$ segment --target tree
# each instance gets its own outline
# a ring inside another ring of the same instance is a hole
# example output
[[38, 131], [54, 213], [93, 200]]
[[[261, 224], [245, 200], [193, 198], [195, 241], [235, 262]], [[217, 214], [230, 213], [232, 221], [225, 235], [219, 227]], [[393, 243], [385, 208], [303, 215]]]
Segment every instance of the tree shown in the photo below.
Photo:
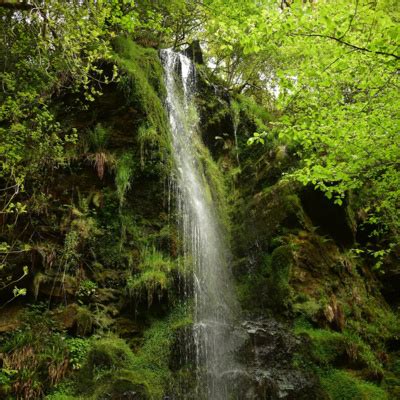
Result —
[[301, 160], [297, 169], [292, 171], [286, 178], [299, 180], [305, 185], [311, 184], [339, 205], [351, 191], [364, 217], [364, 223], [372, 226], [371, 232], [390, 242], [397, 243], [400, 233], [400, 184], [399, 108], [400, 104], [399, 87], [400, 55], [399, 50], [400, 26], [400, 5], [392, 0], [385, 0], [370, 2], [362, 0], [331, 2], [327, 1], [311, 2], [293, 1], [281, 8], [276, 1], [230, 1], [210, 0], [204, 3], [208, 14], [206, 32], [208, 56], [216, 66], [215, 72], [224, 78], [228, 88], [254, 97], [259, 92], [269, 93], [273, 101], [265, 102], [278, 116], [269, 135], [277, 135], [284, 143], [294, 145]]

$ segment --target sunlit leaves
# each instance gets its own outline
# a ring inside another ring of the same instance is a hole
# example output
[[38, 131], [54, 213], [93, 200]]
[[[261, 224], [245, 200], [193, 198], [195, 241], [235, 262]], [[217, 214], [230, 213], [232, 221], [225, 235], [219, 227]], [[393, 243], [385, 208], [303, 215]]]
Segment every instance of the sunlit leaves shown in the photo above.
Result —
[[[286, 177], [320, 189], [336, 204], [342, 205], [349, 191], [358, 196], [360, 206], [368, 209], [367, 220], [379, 227], [376, 232], [382, 237], [390, 231], [392, 235], [400, 235], [400, 171], [399, 118], [400, 100], [399, 81], [400, 7], [398, 2], [391, 0], [372, 2], [364, 0], [345, 1], [291, 2], [291, 6], [280, 9], [274, 1], [232, 1], [208, 0], [210, 18], [206, 23], [211, 42], [210, 52], [218, 62], [216, 70], [225, 80], [228, 87], [246, 91], [254, 96], [269, 89], [259, 78], [266, 77], [277, 83], [279, 89], [272, 106], [280, 117], [273, 124], [273, 132], [284, 142], [293, 145], [301, 162], [298, 168]], [[259, 132], [249, 139], [248, 144], [261, 143], [265, 138]]]

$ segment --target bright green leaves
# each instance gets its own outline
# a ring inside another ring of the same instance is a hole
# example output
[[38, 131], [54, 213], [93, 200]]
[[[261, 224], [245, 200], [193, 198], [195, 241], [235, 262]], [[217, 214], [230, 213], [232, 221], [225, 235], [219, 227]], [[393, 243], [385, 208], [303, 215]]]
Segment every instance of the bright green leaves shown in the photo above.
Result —
[[[398, 112], [400, 105], [398, 68], [399, 70], [400, 10], [398, 2], [387, 0], [372, 3], [365, 0], [332, 2], [328, 1], [308, 2], [295, 1], [282, 10], [273, 2], [267, 1], [208, 0], [207, 7], [206, 35], [208, 55], [216, 66], [215, 70], [229, 89], [245, 92], [248, 97], [257, 98], [258, 103], [273, 110], [279, 118], [267, 130], [294, 148], [300, 160], [299, 167], [286, 176], [321, 190], [336, 204], [342, 205], [347, 194], [351, 191], [358, 196], [361, 208], [369, 209], [367, 220], [379, 227], [380, 237], [387, 235], [400, 235], [400, 179], [399, 168], [400, 150], [398, 133], [400, 125]], [[248, 144], [263, 143], [265, 128], [257, 127], [257, 133], [248, 140]], [[276, 89], [272, 95], [273, 84]]]
[[248, 145], [252, 145], [252, 144], [256, 143], [264, 145], [265, 144], [265, 140], [263, 139], [267, 136], [267, 132], [263, 131], [265, 132], [260, 133], [256, 132], [254, 133], [253, 137], [250, 137], [247, 142]]

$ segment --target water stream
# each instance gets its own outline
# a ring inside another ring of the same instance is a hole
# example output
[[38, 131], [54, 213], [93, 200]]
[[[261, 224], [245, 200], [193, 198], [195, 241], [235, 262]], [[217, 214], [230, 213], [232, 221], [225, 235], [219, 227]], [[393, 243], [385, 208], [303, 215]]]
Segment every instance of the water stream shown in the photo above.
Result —
[[195, 364], [197, 382], [195, 392], [190, 398], [214, 400], [225, 400], [234, 396], [232, 381], [232, 377], [237, 369], [234, 352], [238, 345], [238, 337], [233, 333], [238, 307], [233, 291], [232, 280], [229, 270], [229, 253], [224, 237], [224, 231], [219, 222], [217, 207], [213, 202], [204, 172], [200, 151], [202, 145], [198, 130], [198, 118], [193, 100], [196, 88], [196, 80], [194, 66], [188, 58], [171, 50], [163, 50], [161, 56], [164, 68], [167, 93], [166, 105], [169, 118], [172, 141], [172, 150], [176, 171], [176, 194], [177, 210], [184, 247], [186, 267], [193, 269], [194, 322], [192, 334], [195, 348]]

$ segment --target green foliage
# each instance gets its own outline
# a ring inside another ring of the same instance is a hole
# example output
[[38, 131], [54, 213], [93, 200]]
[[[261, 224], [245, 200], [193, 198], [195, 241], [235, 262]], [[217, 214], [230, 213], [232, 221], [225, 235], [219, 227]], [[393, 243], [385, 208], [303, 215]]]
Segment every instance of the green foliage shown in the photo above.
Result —
[[[72, 2], [54, 0], [27, 2], [35, 7], [17, 12], [0, 6], [0, 169], [1, 269], [0, 289], [11, 289], [22, 280], [30, 285], [29, 270], [15, 271], [32, 259], [35, 266], [34, 293], [43, 296], [43, 286], [60, 285], [60, 293], [71, 282], [72, 291], [66, 294], [80, 302], [72, 323], [77, 335], [86, 336], [98, 327], [94, 339], [66, 338], [43, 309], [31, 311], [20, 329], [5, 336], [1, 344], [0, 397], [41, 398], [57, 385], [50, 399], [121, 397], [128, 390], [156, 399], [162, 398], [172, 377], [169, 362], [177, 330], [191, 323], [185, 311], [152, 323], [144, 335], [142, 345], [135, 354], [125, 341], [115, 336], [99, 338], [99, 331], [110, 328], [126, 299], [112, 293], [127, 294], [150, 307], [159, 298], [162, 306], [174, 304], [177, 276], [186, 277], [176, 256], [179, 245], [164, 216], [149, 215], [160, 211], [153, 206], [155, 190], [146, 192], [146, 179], [139, 179], [132, 201], [127, 202], [133, 179], [155, 176], [160, 180], [171, 167], [170, 141], [164, 105], [163, 71], [155, 48], [165, 44], [176, 48], [194, 38], [204, 39], [204, 59], [216, 67], [206, 73], [215, 96], [200, 101], [218, 103], [225, 88], [232, 101], [224, 100], [219, 114], [204, 117], [211, 125], [231, 113], [236, 131], [236, 155], [242, 166], [230, 172], [236, 179], [228, 189], [226, 171], [231, 167], [233, 142], [227, 132], [216, 132], [227, 146], [214, 152], [221, 156], [219, 165], [200, 142], [198, 148], [208, 199], [218, 207], [227, 231], [231, 231], [232, 205], [237, 200], [237, 182], [250, 182], [244, 188], [252, 198], [249, 205], [239, 204], [262, 228], [251, 238], [242, 240], [243, 260], [236, 260], [239, 268], [249, 264], [247, 254], [265, 246], [272, 254], [261, 254], [255, 265], [241, 280], [238, 291], [250, 312], [282, 311], [291, 300], [293, 252], [282, 230], [288, 216], [295, 216], [304, 223], [300, 201], [291, 182], [314, 186], [339, 205], [346, 204], [349, 193], [358, 218], [374, 243], [359, 250], [360, 257], [369, 257], [371, 265], [384, 270], [388, 259], [396, 255], [400, 226], [399, 208], [398, 83], [398, 34], [399, 6], [394, 0], [337, 2], [287, 2], [242, 0], [168, 1], [159, 0]], [[309, 336], [311, 359], [320, 372], [322, 384], [332, 399], [385, 399], [382, 389], [360, 379], [358, 375], [380, 378], [384, 372], [377, 354], [384, 358], [387, 351], [384, 344], [398, 338], [398, 318], [373, 300], [379, 296], [370, 290], [346, 317], [346, 329], [341, 333], [309, 326], [296, 326], [296, 332]], [[113, 92], [116, 88], [124, 93], [133, 124], [129, 143], [138, 146], [110, 151], [107, 145], [118, 146], [108, 117], [89, 112], [81, 122], [79, 113], [103, 93]], [[324, 301], [309, 299], [295, 305], [294, 311], [316, 322]], [[116, 190], [107, 188], [107, 180], [93, 182], [91, 174], [86, 174], [82, 158], [93, 163], [100, 179], [104, 177], [105, 166], [114, 173]], [[71, 369], [78, 384], [56, 385]], [[80, 185], [92, 194], [78, 197], [77, 206], [71, 199]], [[14, 297], [25, 295], [27, 289], [15, 286]], [[36, 250], [43, 256], [43, 270], [37, 271], [40, 266]], [[79, 153], [78, 143], [86, 143], [83, 155]], [[344, 363], [354, 372], [336, 369]], [[38, 240], [45, 240], [45, 245], [31, 246]], [[246, 147], [245, 142], [266, 144]], [[165, 251], [174, 240], [171, 255]], [[280, 183], [266, 189], [271, 181]], [[365, 270], [362, 279], [371, 279]]]
[[186, 306], [179, 306], [167, 317], [162, 320], [154, 321], [150, 327], [145, 332], [142, 346], [135, 354], [123, 339], [113, 336], [108, 336], [95, 340], [88, 341], [80, 339], [69, 339], [67, 343], [73, 360], [79, 365], [74, 385], [64, 388], [61, 384], [59, 389], [47, 398], [52, 399], [64, 398], [62, 396], [85, 399], [95, 399], [108, 393], [116, 396], [129, 389], [136, 391], [147, 398], [156, 400], [161, 399], [172, 380], [169, 364], [172, 346], [174, 342], [176, 332], [191, 323]]
[[88, 340], [80, 338], [69, 338], [65, 341], [67, 346], [69, 355], [69, 361], [73, 370], [79, 370], [82, 366], [83, 361], [86, 359], [88, 351], [90, 347], [90, 344]]
[[100, 179], [102, 179], [104, 175], [106, 165], [113, 167], [114, 161], [115, 161], [113, 155], [109, 153], [106, 149], [108, 143], [110, 138], [110, 130], [102, 125], [101, 123], [97, 123], [94, 128], [88, 131], [88, 145], [90, 149], [91, 153], [87, 155], [88, 160], [92, 161]]
[[89, 141], [93, 151], [100, 151], [105, 149], [108, 142], [109, 141], [110, 133], [108, 129], [104, 127], [101, 123], [97, 123], [94, 128], [95, 129], [89, 130]]
[[87, 279], [80, 281], [78, 289], [76, 295], [77, 293], [78, 298], [84, 299], [85, 298], [89, 298], [93, 295], [95, 294], [96, 290], [98, 287], [96, 283], [90, 280]]
[[140, 22], [140, 28], [136, 35], [137, 40], [141, 43], [148, 46], [157, 46], [176, 47], [186, 43], [190, 34], [197, 29], [199, 21], [202, 17], [201, 8], [196, 1], [176, 0], [171, 0], [167, 2], [160, 0], [138, 0], [134, 2], [137, 6], [138, 18]]
[[[214, 73], [223, 79], [225, 86], [267, 110], [274, 116], [273, 120], [258, 117], [258, 110], [247, 108], [257, 126], [256, 134], [249, 142], [262, 142], [276, 136], [285, 144], [294, 149], [300, 161], [298, 166], [287, 173], [287, 178], [296, 180], [305, 185], [311, 184], [322, 192], [340, 206], [351, 191], [366, 224], [370, 224], [373, 237], [381, 242], [381, 247], [369, 249], [375, 251], [392, 249], [398, 241], [400, 222], [399, 209], [399, 147], [397, 142], [398, 122], [396, 111], [399, 107], [398, 74], [400, 56], [398, 52], [398, 31], [399, 5], [391, 0], [372, 3], [367, 1], [335, 2], [282, 2], [279, 8], [276, 2], [265, 0], [260, 2], [209, 0], [207, 4], [204, 34], [208, 44], [205, 56], [216, 66]], [[387, 257], [377, 264], [382, 265], [387, 261]], [[252, 152], [259, 153], [259, 149], [252, 148]], [[264, 121], [271, 121], [269, 127]], [[262, 136], [267, 131], [267, 139]]]
[[77, 206], [70, 206], [71, 213], [70, 220], [66, 221], [69, 226], [64, 239], [64, 244], [60, 259], [61, 267], [64, 272], [76, 270], [83, 255], [83, 251], [93, 237], [101, 233], [96, 220], [89, 208], [89, 198], [86, 198], [78, 193], [78, 202]]
[[174, 277], [173, 273], [176, 269], [177, 263], [166, 257], [153, 247], [150, 249], [145, 249], [141, 262], [138, 267], [138, 273], [128, 276], [126, 286], [128, 293], [138, 301], [146, 298], [148, 306], [152, 305], [155, 295], [160, 299], [166, 295], [173, 286], [173, 281]]
[[131, 154], [125, 153], [117, 159], [115, 181], [117, 189], [117, 193], [119, 198], [120, 206], [122, 206], [125, 200], [126, 192], [130, 189], [131, 185], [131, 181], [134, 175], [136, 166], [135, 161]]
[[241, 94], [236, 96], [231, 106], [236, 114], [238, 119], [250, 122], [256, 130], [260, 131], [264, 131], [268, 129], [267, 123], [271, 120], [272, 116], [268, 110], [269, 109], [259, 104], [258, 104], [256, 99], [252, 97]]
[[[0, 133], [1, 143], [0, 152], [1, 178], [8, 182], [9, 190], [6, 194], [8, 201], [24, 190], [25, 179], [32, 179], [44, 170], [48, 171], [65, 162], [64, 147], [70, 143], [75, 143], [77, 139], [77, 130], [64, 131], [51, 107], [51, 96], [62, 91], [73, 93], [82, 90], [86, 101], [90, 102], [100, 93], [97, 83], [111, 81], [116, 76], [107, 76], [99, 66], [100, 60], [110, 60], [111, 54], [110, 41], [115, 33], [105, 27], [119, 27], [122, 19], [131, 18], [130, 14], [122, 16], [117, 13], [122, 9], [118, 3], [102, 4], [97, 3], [92, 6], [67, 7], [63, 1], [52, 0], [39, 4], [33, 8], [20, 11], [17, 18], [14, 11], [1, 7], [0, 12], [2, 23], [0, 33], [0, 50], [2, 55], [1, 72], [0, 77], [2, 84], [0, 116], [1, 126]], [[135, 25], [133, 18], [131, 27]]]
[[25, 312], [23, 326], [18, 330], [14, 332], [2, 343], [0, 348], [2, 363], [2, 367], [0, 375], [2, 380], [0, 391], [11, 394], [17, 398], [41, 398], [45, 392], [64, 378], [68, 370], [68, 350], [63, 337], [56, 329], [57, 328], [48, 311], [39, 306]]
[[253, 143], [265, 144], [265, 139], [264, 139], [267, 134], [265, 131], [260, 133], [256, 132], [255, 132], [253, 136], [248, 139], [247, 144], [250, 145], [255, 144]]

